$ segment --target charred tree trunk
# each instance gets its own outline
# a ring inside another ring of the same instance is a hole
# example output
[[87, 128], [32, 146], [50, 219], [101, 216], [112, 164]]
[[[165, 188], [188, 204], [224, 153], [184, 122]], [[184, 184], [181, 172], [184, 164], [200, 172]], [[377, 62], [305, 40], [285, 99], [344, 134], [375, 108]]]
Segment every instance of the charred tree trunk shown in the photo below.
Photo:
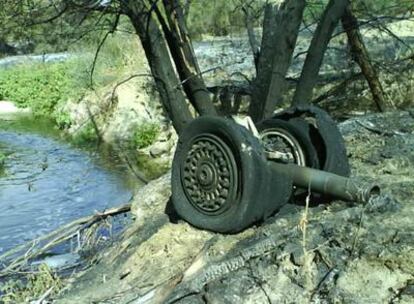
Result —
[[256, 74], [257, 73], [258, 65], [258, 61], [260, 53], [260, 47], [255, 35], [254, 30], [254, 25], [253, 27], [254, 21], [253, 16], [252, 16], [249, 8], [244, 6], [242, 7], [245, 17], [245, 23], [247, 31], [249, 42], [253, 55], [254, 62], [256, 70]]
[[285, 76], [290, 65], [300, 26], [305, 5], [305, 0], [285, 0], [281, 3], [277, 4], [268, 3], [265, 8], [265, 13], [263, 25], [263, 33], [260, 56], [258, 62], [258, 73], [254, 84], [252, 100], [249, 110], [250, 115], [254, 121], [258, 121], [264, 118], [271, 116], [277, 105], [281, 103], [286, 87]]
[[[200, 115], [217, 115], [217, 113], [212, 102], [209, 91], [207, 89], [201, 74], [191, 41], [188, 34], [183, 11], [178, 0], [163, 0], [164, 5], [169, 26], [169, 28], [164, 24], [163, 28], [164, 32], [167, 37], [167, 41], [178, 73], [185, 92], [191, 103]], [[159, 12], [158, 16], [161, 23], [164, 23], [163, 18]]]
[[305, 105], [310, 103], [313, 93], [314, 88], [317, 84], [319, 71], [322, 64], [325, 53], [333, 32], [343, 14], [348, 3], [348, 0], [330, 0], [322, 15], [321, 19], [318, 24], [310, 45], [296, 90], [292, 101], [293, 105]]
[[342, 24], [347, 35], [351, 52], [354, 59], [359, 66], [368, 83], [375, 103], [378, 111], [383, 112], [387, 110], [387, 103], [382, 86], [375, 69], [371, 62], [369, 55], [359, 30], [358, 21], [356, 17], [354, 16], [350, 5], [348, 5], [342, 17]]
[[157, 89], [160, 95], [162, 104], [164, 109], [169, 116], [175, 128], [178, 133], [182, 130], [186, 123], [192, 119], [185, 97], [182, 92], [177, 86], [179, 82], [177, 77], [163, 36], [156, 22], [147, 8], [144, 1], [127, 1], [123, 10], [125, 11], [142, 43], [150, 68], [156, 84]]

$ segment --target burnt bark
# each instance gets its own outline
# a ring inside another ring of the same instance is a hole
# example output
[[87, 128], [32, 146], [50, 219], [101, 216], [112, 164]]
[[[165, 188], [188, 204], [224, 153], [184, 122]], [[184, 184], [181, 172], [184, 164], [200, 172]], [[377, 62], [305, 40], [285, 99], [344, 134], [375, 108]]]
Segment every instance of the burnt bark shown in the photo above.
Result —
[[351, 53], [353, 58], [360, 68], [370, 88], [372, 96], [378, 111], [385, 112], [388, 107], [383, 88], [378, 76], [377, 72], [371, 62], [370, 57], [360, 32], [357, 18], [354, 15], [352, 11], [351, 5], [348, 5], [341, 19], [343, 27], [347, 35]]
[[318, 76], [328, 44], [337, 25], [340, 19], [344, 13], [345, 9], [349, 2], [348, 0], [330, 0], [326, 7], [318, 24], [310, 45], [296, 90], [292, 101], [293, 105], [305, 105], [311, 102], [314, 88], [316, 85], [318, 80]]
[[160, 95], [162, 104], [164, 109], [172, 121], [174, 127], [178, 133], [182, 130], [186, 123], [193, 119], [189, 109], [184, 94], [177, 86], [179, 82], [172, 63], [170, 59], [170, 55], [164, 38], [158, 26], [158, 25], [144, 1], [129, 1], [124, 3], [123, 9], [130, 20], [136, 32], [140, 39], [148, 61], [158, 91]]
[[253, 91], [252, 101], [250, 105], [249, 112], [255, 122], [267, 117], [271, 116], [277, 105], [281, 103], [283, 95], [286, 89], [286, 85], [285, 76], [290, 65], [300, 26], [305, 6], [305, 0], [286, 0], [277, 4], [268, 3], [265, 8], [265, 14], [263, 24], [263, 34], [261, 46], [261, 50], [258, 62], [258, 72], [255, 81]]
[[247, 31], [249, 42], [253, 55], [254, 62], [256, 70], [257, 74], [259, 56], [260, 54], [260, 46], [258, 41], [254, 32], [254, 28], [253, 23], [254, 25], [254, 19], [248, 7], [243, 6], [242, 9], [244, 13], [245, 19], [245, 23]]
[[[216, 115], [217, 113], [212, 102], [209, 91], [207, 89], [200, 70], [186, 26], [183, 10], [178, 0], [163, 0], [169, 27], [168, 29], [164, 24], [163, 29], [167, 38], [168, 45], [184, 90], [190, 102], [195, 108], [200, 115]], [[163, 22], [161, 14], [158, 14], [160, 22]]]

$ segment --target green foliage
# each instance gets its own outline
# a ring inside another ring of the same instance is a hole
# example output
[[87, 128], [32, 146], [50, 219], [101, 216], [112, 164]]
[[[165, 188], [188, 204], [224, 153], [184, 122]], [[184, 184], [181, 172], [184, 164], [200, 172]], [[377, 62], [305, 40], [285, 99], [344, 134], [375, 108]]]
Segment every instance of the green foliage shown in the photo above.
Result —
[[90, 142], [95, 142], [98, 140], [98, 136], [92, 122], [89, 121], [86, 125], [81, 128], [75, 135], [73, 139], [74, 139], [74, 142], [78, 144], [82, 144]]
[[140, 52], [140, 48], [137, 35], [122, 33], [117, 33], [109, 35], [102, 46], [96, 59], [94, 67], [93, 66], [97, 48], [103, 38], [104, 33], [89, 38], [70, 48], [70, 52], [80, 55], [73, 63], [74, 65], [69, 76], [74, 80], [76, 86], [85, 87], [89, 87], [91, 83], [91, 72], [92, 66], [94, 70], [92, 82], [94, 87], [101, 87], [118, 80], [125, 71], [130, 70], [132, 66], [144, 67], [146, 61], [144, 54]]
[[64, 129], [68, 129], [71, 125], [72, 122], [69, 114], [63, 111], [54, 111], [54, 119], [56, 124], [58, 128], [64, 130]]
[[[411, 0], [352, 0], [351, 3], [356, 16], [361, 19], [370, 19], [377, 15], [394, 16], [405, 14], [409, 12], [414, 10], [414, 2]], [[329, 1], [327, 0], [312, 1], [308, 0], [304, 13], [304, 20], [306, 23], [310, 23], [318, 21], [322, 14]]]
[[320, 1], [307, 1], [307, 2], [303, 15], [303, 19], [306, 24], [309, 24], [315, 22], [321, 17], [323, 12], [325, 8], [328, 3], [328, 0], [322, 0]]
[[[256, 1], [234, 0], [223, 1], [219, 0], [206, 1], [202, 0], [191, 1], [187, 22], [188, 28], [191, 35], [198, 37], [203, 34], [218, 35], [227, 35], [233, 32], [245, 31], [245, 15], [241, 9], [242, 5], [251, 5], [250, 10], [255, 12], [261, 9], [265, 1]], [[257, 17], [258, 25], [260, 21]]]
[[12, 303], [26, 303], [32, 300], [36, 300], [46, 293], [45, 292], [52, 288], [51, 295], [56, 295], [60, 291], [63, 286], [60, 280], [51, 270], [46, 264], [41, 264], [37, 272], [30, 273], [22, 280], [10, 280], [0, 285], [0, 295], [1, 293], [0, 302], [5, 304]]
[[[80, 100], [91, 88], [91, 71], [97, 45], [102, 37], [99, 35], [93, 39], [91, 38], [71, 48], [70, 52], [76, 55], [63, 63], [27, 63], [7, 69], [0, 70], [0, 99], [11, 100], [20, 107], [30, 107], [36, 116], [44, 116], [53, 119], [59, 128], [63, 129], [69, 127], [71, 123], [69, 114], [61, 110], [63, 104], [69, 100]], [[109, 35], [103, 46], [95, 63], [93, 78], [93, 87], [97, 89], [124, 78], [124, 73], [130, 73], [131, 66], [145, 66], [145, 56], [139, 52], [138, 40], [136, 36], [122, 33]], [[89, 137], [89, 133], [81, 137]]]
[[168, 161], [162, 159], [158, 160], [146, 155], [138, 155], [136, 162], [137, 168], [143, 172], [145, 173], [145, 177], [150, 180], [156, 179], [157, 178], [166, 173], [170, 167], [170, 165]]
[[0, 170], [2, 170], [4, 166], [6, 159], [6, 155], [1, 152], [0, 153]]
[[40, 64], [28, 66], [20, 66], [14, 69], [4, 70], [0, 72], [0, 98], [4, 99], [11, 100], [21, 107], [31, 107], [35, 115], [50, 115], [57, 104], [66, 98], [69, 90], [70, 83], [67, 76], [67, 66], [63, 64], [54, 64], [52, 65]]
[[378, 15], [396, 16], [401, 14], [405, 14], [409, 12], [414, 10], [414, 2], [411, 0], [354, 0], [353, 3], [354, 10], [356, 11], [357, 16], [364, 18], [365, 17], [370, 17]]
[[158, 125], [154, 123], [152, 123], [147, 122], [139, 125], [135, 131], [132, 138], [132, 142], [133, 146], [139, 149], [141, 149], [150, 146], [156, 139], [159, 134], [160, 130]]

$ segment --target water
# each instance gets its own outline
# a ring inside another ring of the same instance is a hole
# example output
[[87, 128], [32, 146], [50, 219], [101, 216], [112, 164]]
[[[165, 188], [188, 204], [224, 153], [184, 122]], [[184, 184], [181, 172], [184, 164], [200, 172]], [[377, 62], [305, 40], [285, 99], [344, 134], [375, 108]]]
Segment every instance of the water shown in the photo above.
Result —
[[110, 149], [91, 147], [78, 147], [60, 138], [58, 133], [48, 121], [35, 120], [29, 117], [6, 117], [0, 116], [0, 152], [7, 155], [4, 172], [0, 177], [0, 254], [5, 251], [17, 245], [45, 234], [72, 220], [112, 207], [127, 203], [131, 198], [133, 188], [139, 186], [138, 181], [131, 176], [120, 158]]
[[0, 68], [11, 68], [24, 63], [28, 64], [33, 63], [48, 63], [63, 62], [76, 56], [75, 55], [64, 52], [62, 53], [52, 53], [41, 55], [21, 55], [11, 56], [4, 58], [0, 59]]

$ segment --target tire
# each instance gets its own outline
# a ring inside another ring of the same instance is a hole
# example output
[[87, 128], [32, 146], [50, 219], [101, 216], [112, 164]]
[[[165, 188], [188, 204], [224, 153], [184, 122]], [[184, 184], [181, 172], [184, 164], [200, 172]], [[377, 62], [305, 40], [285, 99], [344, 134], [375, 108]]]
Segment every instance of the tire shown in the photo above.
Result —
[[197, 227], [223, 233], [236, 233], [253, 224], [264, 219], [289, 200], [292, 190], [292, 181], [282, 175], [275, 174], [269, 167], [259, 142], [248, 130], [227, 119], [210, 116], [203, 116], [191, 122], [181, 134], [174, 157], [172, 169], [172, 203], [178, 215], [191, 224]]
[[336, 124], [327, 112], [315, 106], [308, 106], [304, 107], [293, 107], [273, 116], [277, 119], [282, 119], [291, 123], [304, 134], [312, 143], [317, 153], [319, 165], [312, 168], [314, 168], [333, 173], [341, 176], [348, 177], [350, 174], [350, 167], [345, 146], [344, 140]]
[[319, 168], [319, 161], [318, 157], [317, 152], [310, 139], [307, 132], [301, 128], [296, 127], [293, 123], [289, 122], [279, 119], [275, 118], [271, 118], [261, 122], [257, 125], [257, 129], [261, 135], [265, 135], [267, 132], [276, 131], [284, 131], [291, 136], [292, 136], [295, 142], [293, 144], [297, 150], [301, 150], [303, 153], [304, 159], [303, 161], [297, 160], [295, 162], [296, 164], [314, 168]]
[[[336, 124], [330, 116], [323, 110], [315, 106], [292, 107], [273, 116], [265, 126], [272, 126], [271, 120], [278, 121], [283, 120], [285, 123], [284, 127], [300, 142], [308, 160], [306, 166], [317, 169], [329, 172], [346, 177], [350, 176], [350, 167], [343, 138]], [[329, 203], [335, 199], [331, 196], [312, 192], [312, 204]], [[294, 198], [296, 202], [303, 203], [307, 195], [307, 190], [297, 189], [294, 193]], [[258, 129], [263, 129], [260, 122]]]

